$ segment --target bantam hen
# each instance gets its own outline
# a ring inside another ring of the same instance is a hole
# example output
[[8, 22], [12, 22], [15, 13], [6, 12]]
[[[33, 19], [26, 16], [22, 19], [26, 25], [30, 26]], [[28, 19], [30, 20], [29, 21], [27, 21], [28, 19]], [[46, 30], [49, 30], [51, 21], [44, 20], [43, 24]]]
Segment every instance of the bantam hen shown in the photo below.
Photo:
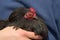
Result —
[[[6, 27], [9, 26], [15, 26], [13, 28], [17, 30], [17, 29], [21, 28], [25, 30], [35, 32], [36, 35], [39, 35], [43, 37], [43, 39], [41, 40], [48, 40], [48, 30], [47, 26], [44, 22], [44, 20], [40, 17], [38, 15], [35, 10], [36, 9], [30, 8], [25, 8], [21, 7], [19, 8], [18, 8], [12, 12], [13, 13], [9, 16], [8, 20], [3, 21], [5, 20], [0, 20], [0, 28], [1, 30]], [[32, 39], [30, 40], [35, 40], [33, 39]], [[40, 40], [40, 39], [39, 38], [39, 40]]]

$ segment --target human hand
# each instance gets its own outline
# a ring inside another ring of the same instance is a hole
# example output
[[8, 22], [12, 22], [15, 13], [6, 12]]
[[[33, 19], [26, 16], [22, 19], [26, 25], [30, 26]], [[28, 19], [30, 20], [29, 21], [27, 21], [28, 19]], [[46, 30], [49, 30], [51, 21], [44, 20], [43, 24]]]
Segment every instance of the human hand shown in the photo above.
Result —
[[18, 30], [13, 29], [14, 26], [10, 27], [8, 27], [0, 31], [0, 40], [25, 40], [38, 39], [42, 39], [42, 37], [37, 35], [34, 34], [36, 33], [32, 32], [26, 31], [22, 29], [18, 29]]

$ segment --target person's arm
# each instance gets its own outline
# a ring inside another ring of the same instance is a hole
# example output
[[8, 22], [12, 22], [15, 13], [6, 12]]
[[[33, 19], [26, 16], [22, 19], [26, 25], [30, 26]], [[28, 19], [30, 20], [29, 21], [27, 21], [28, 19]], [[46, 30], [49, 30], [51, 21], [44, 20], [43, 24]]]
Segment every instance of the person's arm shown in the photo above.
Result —
[[27, 40], [36, 39], [40, 39], [41, 38], [42, 40], [42, 37], [37, 35], [36, 36], [34, 32], [31, 32], [20, 29], [17, 30], [13, 29], [13, 25], [12, 27], [8, 27], [2, 30], [0, 30], [0, 40]]

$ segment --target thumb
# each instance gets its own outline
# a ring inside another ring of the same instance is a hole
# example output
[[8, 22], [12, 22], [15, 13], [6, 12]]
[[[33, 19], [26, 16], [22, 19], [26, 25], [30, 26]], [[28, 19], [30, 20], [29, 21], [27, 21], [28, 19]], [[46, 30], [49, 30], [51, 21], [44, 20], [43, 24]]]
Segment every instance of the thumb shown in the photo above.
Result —
[[26, 35], [28, 38], [35, 39], [42, 39], [42, 36], [35, 35], [35, 33], [33, 32], [26, 31]]
[[27, 31], [22, 29], [18, 29], [17, 32], [18, 34], [29, 38], [34, 39], [42, 39], [42, 37], [37, 35], [36, 36], [34, 32]]
[[18, 34], [22, 34], [22, 35], [32, 39], [42, 39], [42, 37], [37, 35], [36, 36], [34, 32], [27, 31], [22, 29], [19, 29], [17, 30]]

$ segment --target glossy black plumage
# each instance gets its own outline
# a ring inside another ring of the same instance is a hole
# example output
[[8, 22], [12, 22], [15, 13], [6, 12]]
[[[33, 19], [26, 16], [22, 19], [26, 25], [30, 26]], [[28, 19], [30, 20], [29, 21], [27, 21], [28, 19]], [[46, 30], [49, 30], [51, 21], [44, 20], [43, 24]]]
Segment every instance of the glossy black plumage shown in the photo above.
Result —
[[[20, 28], [21, 28], [28, 31], [32, 31], [36, 33], [36, 35], [41, 35], [43, 38], [43, 40], [47, 40], [48, 36], [48, 30], [47, 26], [44, 22], [43, 19], [38, 16], [39, 15], [35, 16], [38, 18], [33, 18], [33, 20], [29, 20], [24, 18], [25, 13], [29, 12], [28, 8], [24, 8], [20, 7], [22, 8], [18, 8], [12, 12], [13, 13], [9, 16], [8, 20], [5, 21], [3, 20], [0, 22], [0, 27], [1, 25], [0, 29], [3, 29], [4, 28], [8, 26], [14, 26], [14, 27], [16, 30]], [[4, 25], [1, 24], [3, 22]], [[34, 40], [33, 38], [32, 40]], [[3, 28], [1, 28], [1, 27], [2, 27]]]

